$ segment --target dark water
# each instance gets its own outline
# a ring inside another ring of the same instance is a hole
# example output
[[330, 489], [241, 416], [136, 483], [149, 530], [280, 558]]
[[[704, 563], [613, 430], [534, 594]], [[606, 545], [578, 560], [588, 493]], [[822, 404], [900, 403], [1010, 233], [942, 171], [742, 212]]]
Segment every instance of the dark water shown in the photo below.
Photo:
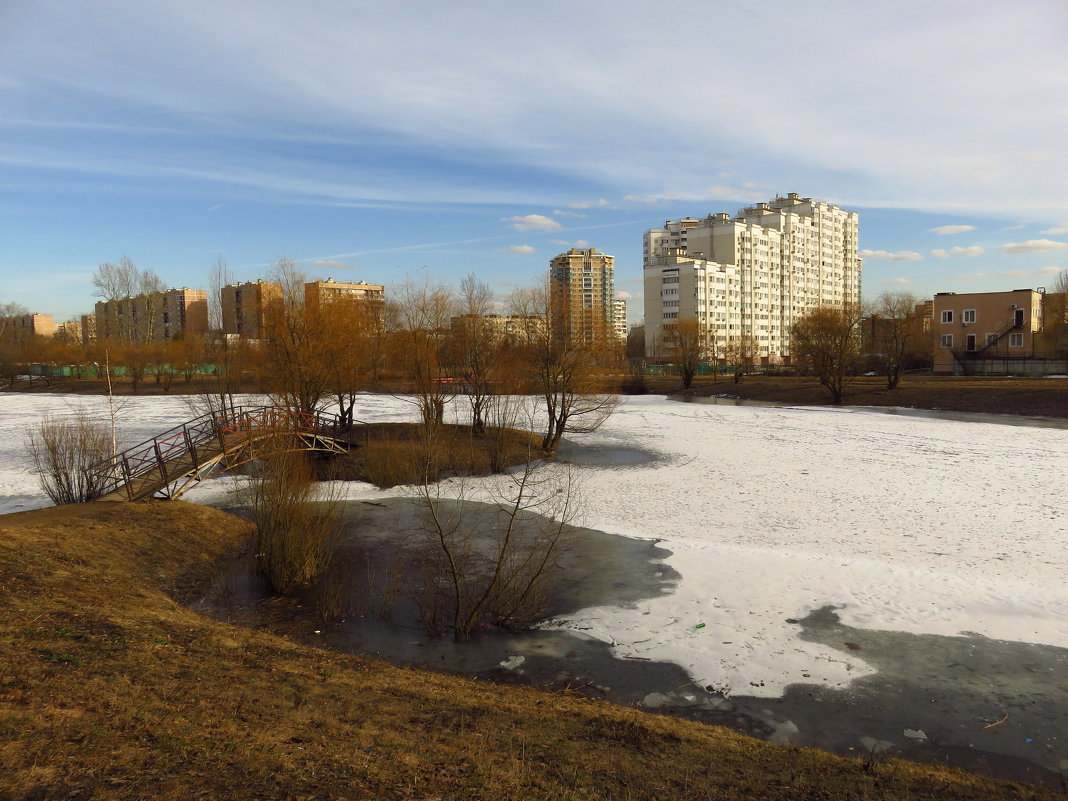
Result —
[[817, 409], [848, 410], [855, 413], [866, 413], [963, 422], [973, 422], [1028, 427], [1068, 429], [1068, 419], [1043, 417], [1031, 417], [1019, 415], [978, 413], [920, 409], [901, 407], [853, 406], [810, 406], [724, 397], [667, 396], [671, 400], [682, 402], [716, 405], [768, 407], [803, 410]]

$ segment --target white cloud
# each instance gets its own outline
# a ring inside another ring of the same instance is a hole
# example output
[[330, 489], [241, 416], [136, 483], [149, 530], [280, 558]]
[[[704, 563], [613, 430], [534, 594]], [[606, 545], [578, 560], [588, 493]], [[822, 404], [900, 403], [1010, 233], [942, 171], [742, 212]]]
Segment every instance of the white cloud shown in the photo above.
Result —
[[922, 254], [912, 251], [903, 250], [903, 251], [892, 252], [884, 250], [860, 250], [860, 257], [871, 260], [908, 261], [914, 261], [923, 260]]
[[1054, 235], [1059, 235], [1068, 234], [1068, 222], [1066, 222], [1038, 232], [1041, 234]]
[[568, 204], [570, 209], [583, 209], [596, 207], [600, 208], [607, 207], [610, 203], [605, 199], [600, 197], [597, 201], [591, 201], [579, 202]]
[[337, 269], [355, 269], [357, 265], [346, 263], [340, 261], [328, 259], [320, 259], [313, 262], [315, 265], [320, 266], [329, 267]]
[[584, 218], [588, 216], [579, 212], [562, 210], [560, 209], [554, 209], [552, 213], [555, 216], [569, 217]]
[[1020, 243], [1009, 243], [999, 246], [1000, 250], [1007, 255], [1013, 255], [1039, 253], [1068, 249], [1068, 243], [1061, 242], [1045, 239], [1033, 239]]
[[972, 257], [980, 255], [984, 253], [984, 249], [979, 246], [972, 246], [966, 247], [956, 246], [950, 249], [935, 249], [930, 251], [931, 255], [940, 258], [948, 258], [952, 255], [962, 255]]
[[888, 279], [881, 281], [881, 285], [907, 285], [911, 283], [910, 279], [899, 277], [898, 278]]
[[558, 222], [546, 216], [537, 214], [530, 214], [530, 215], [501, 218], [504, 222], [511, 223], [510, 227], [518, 231], [540, 231], [545, 232], [562, 230], [563, 226]]
[[986, 273], [982, 272], [969, 274], [961, 274], [947, 277], [952, 280], [972, 280], [987, 279], [1010, 278], [1027, 278], [1051, 275], [1056, 275], [1067, 268], [1056, 266], [1047, 266], [1045, 267], [1029, 270], [1012, 270], [996, 273]]
[[632, 293], [625, 291], [616, 291], [615, 295], [617, 299], [621, 299], [629, 301], [633, 299]]
[[561, 240], [551, 240], [553, 244], [555, 244], [571, 248], [587, 248], [591, 245], [588, 241], [581, 239], [575, 241]]
[[512, 253], [526, 255], [532, 254], [536, 252], [535, 248], [528, 245], [514, 245], [506, 247], [506, 251]]
[[934, 233], [940, 235], [949, 235], [963, 233], [977, 230], [976, 226], [968, 225], [946, 225], [928, 229], [928, 232]]

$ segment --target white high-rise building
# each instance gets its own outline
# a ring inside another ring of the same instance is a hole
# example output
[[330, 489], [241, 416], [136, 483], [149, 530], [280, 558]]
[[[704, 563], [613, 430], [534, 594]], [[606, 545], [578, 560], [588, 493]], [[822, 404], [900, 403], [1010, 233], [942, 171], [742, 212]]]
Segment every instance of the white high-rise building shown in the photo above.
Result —
[[827, 203], [792, 194], [742, 209], [732, 218], [723, 212], [700, 219], [688, 218], [666, 222], [664, 228], [647, 231], [644, 237], [644, 273], [647, 356], [661, 355], [664, 348], [664, 328], [681, 318], [697, 319], [706, 331], [712, 357], [723, 357], [732, 343], [746, 340], [763, 363], [778, 363], [789, 359], [789, 328], [802, 315], [820, 306], [838, 306], [859, 302], [861, 265], [858, 255], [858, 215]]
[[628, 333], [628, 322], [627, 299], [615, 298], [612, 302], [612, 328], [615, 335], [618, 339], [626, 340]]

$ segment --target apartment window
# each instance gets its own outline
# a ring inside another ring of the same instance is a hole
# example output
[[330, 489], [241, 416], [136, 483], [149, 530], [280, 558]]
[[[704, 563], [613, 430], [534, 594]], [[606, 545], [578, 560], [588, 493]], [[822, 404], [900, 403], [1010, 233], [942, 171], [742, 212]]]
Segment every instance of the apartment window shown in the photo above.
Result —
[[966, 350], [971, 351], [976, 351], [976, 339], [977, 339], [975, 334], [968, 334], [966, 337]]
[[1018, 347], [1022, 348], [1024, 345], [1024, 335], [1021, 333], [1013, 333], [1009, 335], [1009, 347]]
[[995, 344], [999, 336], [995, 333], [987, 333], [985, 336], [985, 344], [988, 346]]
[[976, 322], [976, 309], [965, 309], [962, 313], [962, 323], [967, 324], [972, 324]]
[[953, 310], [943, 310], [941, 313], [941, 323], [945, 324], [949, 324], [953, 323]]
[[941, 336], [940, 343], [943, 348], [953, 348], [953, 334], [946, 334]]

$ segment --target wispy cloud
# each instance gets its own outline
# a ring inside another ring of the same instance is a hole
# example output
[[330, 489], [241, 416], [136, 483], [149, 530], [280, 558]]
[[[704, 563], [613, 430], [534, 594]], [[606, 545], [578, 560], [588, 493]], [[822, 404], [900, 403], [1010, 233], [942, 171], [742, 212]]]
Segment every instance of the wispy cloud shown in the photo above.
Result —
[[886, 279], [880, 282], [883, 285], [907, 285], [912, 283], [910, 279], [902, 277], [898, 277], [896, 278]]
[[1040, 234], [1053, 235], [1059, 235], [1068, 234], [1068, 222], [1065, 222], [1047, 229], [1039, 231]]
[[984, 248], [977, 246], [970, 246], [966, 247], [958, 246], [948, 249], [934, 249], [930, 251], [931, 255], [940, 258], [948, 258], [953, 255], [962, 255], [972, 257], [978, 256], [984, 253]]
[[977, 230], [977, 226], [967, 225], [946, 225], [928, 229], [928, 232], [940, 235], [950, 235], [963, 233]]
[[588, 248], [591, 244], [586, 240], [580, 239], [575, 241], [561, 240], [551, 240], [553, 244], [555, 244], [570, 248]]
[[1012, 270], [995, 273], [980, 272], [967, 274], [960, 274], [947, 277], [952, 280], [971, 280], [990, 279], [1013, 278], [1028, 278], [1051, 275], [1056, 275], [1067, 268], [1060, 266], [1047, 266], [1045, 267], [1029, 270]]
[[914, 261], [923, 260], [924, 257], [919, 252], [905, 250], [893, 252], [882, 250], [860, 250], [860, 257], [870, 260], [886, 260], [898, 262], [905, 261]]
[[609, 206], [609, 201], [603, 198], [599, 198], [597, 201], [585, 201], [568, 204], [569, 208], [574, 209], [601, 208]]
[[329, 259], [320, 259], [314, 260], [313, 264], [320, 266], [336, 269], [356, 269], [357, 265]]
[[563, 226], [557, 221], [543, 215], [537, 214], [530, 214], [523, 216], [517, 216], [502, 218], [503, 222], [511, 223], [510, 227], [515, 230], [520, 231], [535, 231], [546, 232], [562, 230]]
[[1015, 255], [1050, 252], [1059, 250], [1068, 249], [1068, 243], [1045, 239], [1033, 239], [1020, 243], [1009, 243], [999, 246], [999, 250], [1008, 255]]
[[515, 254], [526, 255], [532, 254], [537, 251], [534, 247], [527, 245], [513, 245], [505, 248], [504, 251]]
[[552, 213], [555, 216], [567, 217], [584, 218], [588, 215], [579, 212], [563, 210], [559, 209], [554, 209]]

